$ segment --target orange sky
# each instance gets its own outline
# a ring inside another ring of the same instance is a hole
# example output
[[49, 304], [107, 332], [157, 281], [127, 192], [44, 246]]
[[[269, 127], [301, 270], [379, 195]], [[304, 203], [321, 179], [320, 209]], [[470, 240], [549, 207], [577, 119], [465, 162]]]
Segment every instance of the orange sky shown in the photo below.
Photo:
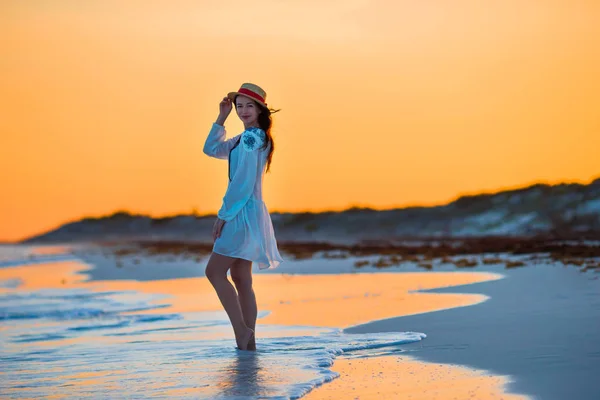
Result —
[[[16, 240], [85, 216], [100, 216], [121, 209], [156, 215], [190, 212], [194, 206], [201, 214], [218, 210], [227, 182], [227, 162], [206, 158], [201, 149], [223, 95], [249, 80], [266, 88], [270, 105], [284, 110], [274, 116], [276, 148], [271, 172], [266, 179], [265, 200], [271, 211], [341, 209], [354, 204], [382, 208], [412, 204], [439, 204], [462, 194], [494, 190], [537, 182], [588, 181], [600, 174], [600, 1], [551, 2], [546, 0], [382, 1], [336, 0], [330, 2], [262, 0], [249, 2], [149, 1], [26, 2], [11, 0], [0, 2], [0, 240]], [[231, 136], [240, 132], [241, 124], [233, 113], [226, 125]]]

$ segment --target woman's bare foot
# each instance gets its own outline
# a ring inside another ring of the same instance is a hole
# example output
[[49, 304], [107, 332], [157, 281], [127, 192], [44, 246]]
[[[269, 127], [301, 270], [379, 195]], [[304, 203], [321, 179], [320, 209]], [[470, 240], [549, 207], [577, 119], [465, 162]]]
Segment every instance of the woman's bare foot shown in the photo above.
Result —
[[236, 340], [238, 347], [238, 349], [243, 350], [250, 350], [249, 347], [254, 338], [254, 332], [251, 328], [247, 328], [246, 332], [245, 332], [243, 337], [239, 340], [236, 336]]

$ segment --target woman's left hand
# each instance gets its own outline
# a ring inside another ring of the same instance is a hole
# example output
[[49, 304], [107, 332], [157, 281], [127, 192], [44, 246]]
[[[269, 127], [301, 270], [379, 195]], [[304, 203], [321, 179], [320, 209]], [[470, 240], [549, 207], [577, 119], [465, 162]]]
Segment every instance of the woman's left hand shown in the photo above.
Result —
[[223, 220], [219, 218], [217, 218], [213, 227], [213, 240], [215, 240], [219, 237], [220, 237], [223, 227], [226, 221]]

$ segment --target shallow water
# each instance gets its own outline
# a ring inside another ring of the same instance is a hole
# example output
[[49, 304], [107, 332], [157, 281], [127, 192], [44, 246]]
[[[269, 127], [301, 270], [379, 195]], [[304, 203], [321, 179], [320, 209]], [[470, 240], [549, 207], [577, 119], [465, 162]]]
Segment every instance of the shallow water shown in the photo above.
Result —
[[0, 268], [20, 265], [54, 261], [62, 261], [76, 259], [65, 246], [44, 246], [18, 245], [0, 244]]
[[169, 297], [129, 291], [95, 291], [73, 288], [26, 291], [19, 289], [21, 282], [16, 278], [0, 282], [0, 334], [2, 345], [0, 364], [3, 376], [0, 385], [0, 390], [7, 398], [18, 398], [56, 395], [77, 398], [90, 396], [138, 398], [185, 397], [220, 399], [249, 398], [273, 399], [282, 398], [297, 398], [338, 375], [329, 369], [336, 357], [344, 353], [364, 357], [401, 352], [401, 345], [421, 340], [426, 335], [419, 333], [346, 334], [337, 329], [300, 326], [259, 325], [257, 353], [235, 350], [230, 325], [224, 312], [168, 313]]

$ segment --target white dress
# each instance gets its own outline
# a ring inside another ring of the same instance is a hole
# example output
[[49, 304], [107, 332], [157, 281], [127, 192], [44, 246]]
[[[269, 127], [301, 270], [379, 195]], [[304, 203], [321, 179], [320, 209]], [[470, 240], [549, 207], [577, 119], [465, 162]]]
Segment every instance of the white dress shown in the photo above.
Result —
[[260, 269], [275, 268], [283, 261], [278, 250], [270, 215], [262, 197], [262, 190], [265, 167], [271, 144], [262, 149], [267, 138], [265, 132], [259, 128], [249, 128], [242, 133], [225, 141], [226, 132], [223, 126], [214, 123], [206, 140], [203, 151], [211, 157], [229, 160], [229, 182], [222, 206], [218, 212], [218, 217], [226, 221], [223, 227], [221, 235], [214, 243], [213, 252], [232, 257], [245, 259], [257, 263]]

